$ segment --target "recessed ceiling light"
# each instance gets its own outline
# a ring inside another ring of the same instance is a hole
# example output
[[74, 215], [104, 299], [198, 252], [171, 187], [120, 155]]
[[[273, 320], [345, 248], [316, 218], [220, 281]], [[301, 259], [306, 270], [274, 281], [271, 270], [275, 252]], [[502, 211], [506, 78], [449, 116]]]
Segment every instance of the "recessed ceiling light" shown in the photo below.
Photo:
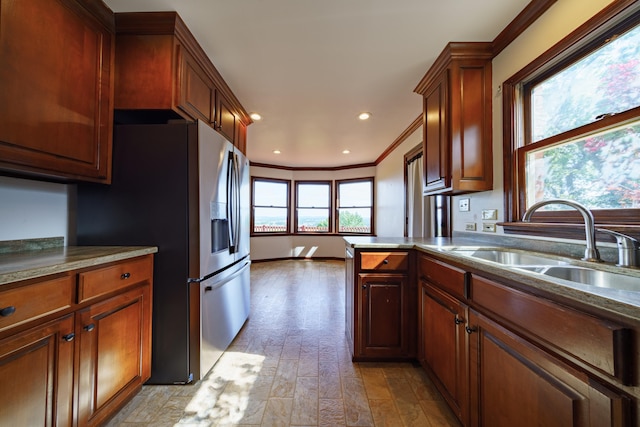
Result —
[[371, 113], [367, 112], [363, 112], [359, 114], [358, 118], [361, 120], [367, 120], [371, 117]]
[[350, 152], [350, 150], [346, 149], [341, 152], [344, 154], [349, 154]]
[[273, 150], [273, 153], [275, 154], [279, 154], [282, 152], [279, 150]]
[[250, 116], [252, 120], [258, 121], [262, 118], [260, 114], [256, 113], [251, 113]]

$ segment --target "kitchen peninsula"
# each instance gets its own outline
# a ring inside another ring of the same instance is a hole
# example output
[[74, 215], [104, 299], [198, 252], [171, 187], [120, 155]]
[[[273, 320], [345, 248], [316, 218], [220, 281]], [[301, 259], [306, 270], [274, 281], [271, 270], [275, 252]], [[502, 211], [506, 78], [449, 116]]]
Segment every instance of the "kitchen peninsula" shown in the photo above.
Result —
[[[569, 249], [568, 253], [544, 253], [545, 242], [531, 241], [505, 238], [500, 241], [480, 241], [462, 237], [423, 239], [356, 237], [346, 237], [346, 329], [354, 360], [389, 360], [417, 358], [463, 425], [517, 425], [525, 413], [535, 424], [548, 426], [577, 425], [619, 426], [636, 425], [640, 394], [638, 364], [640, 349], [637, 339], [640, 328], [640, 271], [606, 263], [595, 266], [574, 257], [580, 246], [556, 244], [554, 248]], [[595, 270], [611, 278], [608, 288], [573, 282], [544, 274], [550, 268]], [[396, 262], [398, 257], [406, 259], [406, 264]], [[508, 246], [517, 240], [520, 246]]]

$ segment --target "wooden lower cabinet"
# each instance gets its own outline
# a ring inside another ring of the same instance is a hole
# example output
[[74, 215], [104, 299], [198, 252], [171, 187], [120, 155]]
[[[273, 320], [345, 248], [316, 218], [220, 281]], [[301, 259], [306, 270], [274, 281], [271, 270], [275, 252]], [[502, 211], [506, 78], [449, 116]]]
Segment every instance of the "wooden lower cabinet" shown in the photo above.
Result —
[[362, 322], [360, 326], [360, 354], [371, 356], [386, 357], [396, 357], [407, 353], [407, 341], [404, 336], [408, 327], [404, 318], [405, 313], [403, 301], [408, 284], [406, 275], [398, 274], [359, 274], [360, 302], [362, 309]]
[[467, 340], [468, 336], [465, 332], [465, 325], [468, 309], [466, 305], [421, 279], [421, 293], [419, 311], [419, 320], [418, 357], [420, 362], [434, 382], [458, 418], [466, 424], [468, 420], [469, 399], [468, 394], [468, 365]]
[[150, 348], [147, 338], [150, 334], [149, 322], [144, 320], [149, 317], [151, 303], [149, 287], [140, 287], [90, 306], [79, 312], [76, 319], [76, 329], [78, 333], [77, 349], [79, 353], [77, 418], [79, 425], [99, 425], [128, 399], [150, 376], [150, 365], [147, 361]]
[[629, 413], [630, 401], [624, 394], [608, 388], [568, 365], [474, 310], [470, 310], [469, 318], [471, 419], [469, 425], [474, 426], [507, 427], [517, 426], [522, 427], [543, 426], [547, 427], [582, 426], [600, 427], [609, 426], [633, 426]]
[[70, 315], [27, 330], [0, 340], [0, 414], [0, 426], [67, 426], [72, 424], [73, 371], [74, 345], [74, 333], [73, 316]]
[[138, 392], [144, 382], [150, 377], [151, 359], [151, 323], [153, 255], [145, 255], [124, 260], [44, 277], [6, 284], [0, 287], [0, 396], [0, 426], [93, 426], [102, 424]]
[[417, 311], [417, 287], [413, 277], [411, 266], [414, 262], [413, 255], [405, 250], [390, 251], [362, 250], [347, 247], [346, 252], [345, 304], [346, 316], [345, 328], [353, 361], [376, 361], [411, 360], [415, 358], [416, 351]]

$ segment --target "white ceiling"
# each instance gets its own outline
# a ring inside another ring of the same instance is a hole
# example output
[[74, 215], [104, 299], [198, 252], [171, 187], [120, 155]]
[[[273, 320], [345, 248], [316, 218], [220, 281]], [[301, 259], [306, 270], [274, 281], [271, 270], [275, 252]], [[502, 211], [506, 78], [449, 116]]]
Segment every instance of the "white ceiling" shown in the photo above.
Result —
[[[115, 12], [176, 10], [247, 111], [260, 113], [264, 119], [249, 125], [247, 155], [252, 162], [301, 167], [330, 167], [374, 162], [421, 113], [423, 101], [413, 90], [448, 41], [492, 41], [530, 1], [528, 0], [103, 0]], [[356, 117], [363, 111], [372, 112], [372, 118], [364, 123]], [[276, 149], [282, 152], [278, 155], [272, 153]], [[347, 148], [351, 154], [341, 154]]]

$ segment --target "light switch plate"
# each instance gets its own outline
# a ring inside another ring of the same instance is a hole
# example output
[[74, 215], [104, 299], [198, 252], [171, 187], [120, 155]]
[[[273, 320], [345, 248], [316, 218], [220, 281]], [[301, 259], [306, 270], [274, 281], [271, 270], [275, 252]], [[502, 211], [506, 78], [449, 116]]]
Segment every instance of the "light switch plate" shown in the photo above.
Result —
[[470, 199], [468, 198], [464, 198], [459, 200], [459, 211], [462, 212], [468, 212], [470, 209]]
[[482, 219], [485, 220], [497, 220], [497, 210], [495, 209], [483, 209], [482, 212]]

